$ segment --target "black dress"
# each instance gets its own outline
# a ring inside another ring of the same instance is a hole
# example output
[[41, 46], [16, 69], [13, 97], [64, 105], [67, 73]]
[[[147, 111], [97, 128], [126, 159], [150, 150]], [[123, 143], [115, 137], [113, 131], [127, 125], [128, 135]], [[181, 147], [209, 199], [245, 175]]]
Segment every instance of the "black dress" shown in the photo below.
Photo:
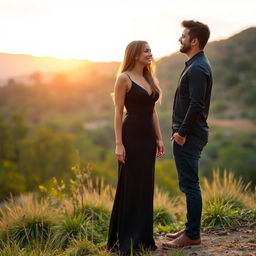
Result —
[[112, 251], [119, 251], [123, 255], [129, 255], [132, 247], [134, 253], [142, 248], [154, 250], [156, 247], [153, 236], [153, 206], [154, 184], [154, 175], [156, 152], [156, 135], [153, 122], [153, 111], [155, 103], [159, 97], [159, 93], [152, 93], [150, 96], [147, 91], [136, 83], [132, 81], [131, 89], [127, 93], [125, 97], [125, 107], [127, 111], [122, 128], [122, 139], [126, 152], [125, 165], [118, 161], [118, 182], [110, 223], [108, 243], [107, 248]]

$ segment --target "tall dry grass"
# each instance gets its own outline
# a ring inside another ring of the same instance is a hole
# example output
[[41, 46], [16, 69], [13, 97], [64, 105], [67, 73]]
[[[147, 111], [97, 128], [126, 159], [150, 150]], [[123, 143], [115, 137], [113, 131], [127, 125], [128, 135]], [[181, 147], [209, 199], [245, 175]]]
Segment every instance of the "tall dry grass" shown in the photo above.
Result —
[[250, 183], [244, 184], [241, 178], [236, 180], [234, 173], [225, 171], [222, 176], [219, 170], [213, 170], [213, 178], [211, 182], [207, 178], [203, 178], [202, 183], [202, 194], [204, 203], [207, 204], [207, 203], [217, 199], [220, 199], [225, 202], [229, 202], [235, 206], [240, 207], [245, 207], [251, 209], [256, 209], [256, 190], [250, 192]]
[[53, 222], [58, 221], [59, 218], [62, 218], [58, 208], [54, 208], [50, 206], [49, 201], [45, 200], [39, 200], [37, 195], [32, 193], [28, 194], [23, 194], [18, 197], [14, 198], [11, 197], [6, 203], [4, 203], [0, 209], [0, 230], [3, 230], [10, 226], [13, 223], [22, 221], [27, 218], [32, 218], [36, 216], [43, 219], [47, 219]]

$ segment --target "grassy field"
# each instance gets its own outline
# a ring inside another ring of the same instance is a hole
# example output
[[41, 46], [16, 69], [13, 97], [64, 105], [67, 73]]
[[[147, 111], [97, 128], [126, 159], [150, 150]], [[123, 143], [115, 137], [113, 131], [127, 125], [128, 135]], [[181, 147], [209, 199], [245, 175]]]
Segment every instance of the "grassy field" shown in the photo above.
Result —
[[[78, 165], [72, 168], [74, 178], [67, 183], [53, 179], [48, 188], [40, 186], [41, 194], [24, 194], [10, 200], [2, 205], [0, 212], [1, 249], [0, 256], [58, 256], [111, 255], [105, 248], [111, 209], [115, 192], [115, 188], [104, 184], [103, 180], [92, 181], [88, 168], [82, 168]], [[245, 185], [241, 180], [236, 180], [232, 173], [226, 173], [221, 177], [218, 171], [214, 171], [212, 183], [206, 179], [202, 179], [202, 189], [204, 205], [202, 225], [203, 231], [216, 230], [256, 224], [256, 191], [248, 191], [249, 184]], [[154, 204], [154, 233], [156, 237], [163, 235], [167, 232], [178, 230], [184, 226], [185, 212], [185, 201], [183, 196], [169, 198], [168, 194], [156, 188]], [[172, 251], [167, 255], [184, 255], [180, 251]], [[139, 255], [154, 255], [150, 252], [142, 251]]]

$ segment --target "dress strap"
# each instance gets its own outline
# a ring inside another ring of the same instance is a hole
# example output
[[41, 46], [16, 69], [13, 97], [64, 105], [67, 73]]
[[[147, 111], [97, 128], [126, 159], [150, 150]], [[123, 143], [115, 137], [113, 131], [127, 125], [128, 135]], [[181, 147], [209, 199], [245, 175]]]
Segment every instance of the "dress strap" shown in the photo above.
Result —
[[126, 76], [127, 75], [131, 82], [132, 82], [132, 80], [129, 75], [125, 72]]

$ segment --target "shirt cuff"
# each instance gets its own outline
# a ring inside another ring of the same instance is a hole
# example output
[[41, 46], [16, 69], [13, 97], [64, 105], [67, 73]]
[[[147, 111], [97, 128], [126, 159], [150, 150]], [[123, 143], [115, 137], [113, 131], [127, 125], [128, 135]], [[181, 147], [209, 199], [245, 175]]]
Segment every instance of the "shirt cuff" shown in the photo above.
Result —
[[178, 134], [183, 137], [186, 137], [187, 136], [187, 132], [183, 129], [181, 127], [178, 131]]

